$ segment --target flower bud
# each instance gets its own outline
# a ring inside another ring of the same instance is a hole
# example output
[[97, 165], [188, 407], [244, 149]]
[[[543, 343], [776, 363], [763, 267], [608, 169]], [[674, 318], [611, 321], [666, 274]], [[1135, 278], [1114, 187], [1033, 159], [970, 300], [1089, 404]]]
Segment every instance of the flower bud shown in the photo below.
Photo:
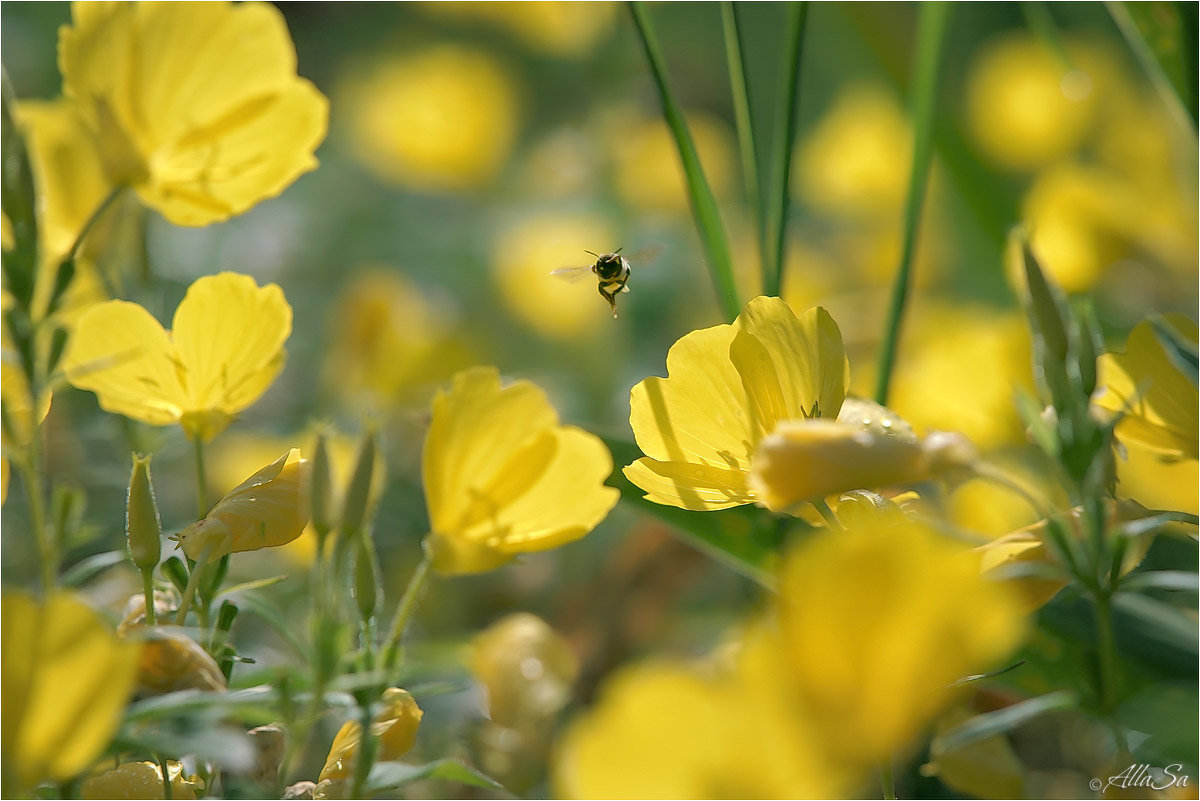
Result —
[[367, 516], [371, 498], [371, 489], [376, 457], [376, 437], [374, 431], [368, 431], [363, 440], [352, 476], [345, 495], [341, 525], [343, 536], [352, 536], [358, 532]]
[[313, 453], [311, 473], [311, 521], [319, 539], [323, 541], [325, 536], [331, 531], [334, 525], [333, 516], [333, 498], [331, 465], [326, 434], [323, 430], [318, 435]]
[[[405, 690], [391, 686], [383, 694], [383, 708], [374, 716], [370, 733], [379, 739], [378, 761], [389, 761], [397, 759], [412, 748], [423, 713], [413, 697]], [[346, 779], [352, 775], [355, 759], [361, 740], [361, 725], [356, 721], [347, 721], [338, 732], [334, 739], [318, 781]]]
[[[160, 799], [165, 797], [164, 784], [161, 768], [153, 762], [126, 762], [115, 768], [83, 781], [80, 787], [80, 797], [84, 799], [116, 799], [123, 798]], [[171, 798], [189, 800], [198, 798], [197, 791], [203, 791], [205, 785], [203, 779], [194, 775], [184, 776], [183, 764], [169, 760], [166, 764], [171, 786]]]
[[161, 555], [161, 525], [150, 477], [150, 458], [134, 455], [132, 471], [128, 487], [127, 501], [126, 532], [130, 551], [133, 562], [143, 572], [151, 570], [156, 566]]
[[217, 691], [226, 689], [225, 677], [219, 667], [209, 654], [194, 641], [181, 633], [159, 628], [138, 629], [145, 641], [141, 653], [138, 681], [138, 692], [144, 695], [156, 695], [186, 689]]
[[355, 599], [361, 616], [364, 621], [374, 614], [378, 601], [378, 580], [379, 570], [373, 544], [368, 532], [364, 531], [358, 539], [357, 551], [355, 561]]
[[575, 655], [560, 635], [543, 620], [529, 613], [515, 613], [493, 624], [474, 638], [471, 645], [471, 670], [486, 689], [489, 715], [494, 722], [517, 729], [524, 723], [540, 723], [557, 713], [570, 699], [572, 686], [578, 674], [579, 666]]

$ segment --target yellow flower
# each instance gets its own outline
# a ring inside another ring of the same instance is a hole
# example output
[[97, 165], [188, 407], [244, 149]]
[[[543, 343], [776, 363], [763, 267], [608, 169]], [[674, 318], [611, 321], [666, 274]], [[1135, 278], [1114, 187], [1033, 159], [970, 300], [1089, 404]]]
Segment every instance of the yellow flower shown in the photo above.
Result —
[[75, 101], [96, 138], [111, 182], [134, 187], [144, 202], [178, 225], [201, 226], [244, 212], [262, 199], [277, 195], [302, 174], [318, 166], [312, 153], [326, 135], [328, 101], [312, 84], [296, 75], [296, 53], [282, 15], [271, 3], [79, 3], [72, 6], [72, 23], [59, 31], [59, 62], [65, 95]]
[[476, 367], [455, 375], [450, 392], [440, 392], [434, 400], [432, 422], [424, 445], [423, 475], [432, 532], [426, 542], [435, 571], [451, 574], [482, 572], [500, 566], [519, 553], [549, 549], [582, 538], [602, 520], [618, 500], [619, 492], [602, 484], [612, 471], [611, 455], [600, 440], [582, 429], [563, 425], [541, 389], [524, 380], [503, 388], [496, 368]]
[[542, 726], [570, 701], [571, 687], [579, 672], [579, 663], [566, 640], [540, 618], [528, 613], [514, 613], [496, 622], [474, 637], [471, 643], [470, 665], [472, 672], [486, 690], [488, 715], [494, 723], [514, 728], [524, 725]]
[[119, 299], [98, 304], [81, 315], [63, 361], [68, 380], [75, 386], [95, 392], [103, 409], [158, 426], [180, 422], [189, 438], [207, 441], [224, 429], [235, 415], [257, 400], [282, 369], [286, 357], [283, 345], [291, 331], [292, 311], [277, 284], [258, 287], [251, 277], [228, 272], [199, 279], [192, 285], [176, 311], [170, 334], [142, 307]]
[[903, 109], [894, 95], [877, 86], [859, 85], [843, 91], [799, 148], [796, 166], [800, 188], [807, 202], [815, 208], [835, 214], [855, 218], [897, 217], [907, 189], [912, 151], [912, 134]]
[[[383, 693], [383, 708], [373, 717], [370, 733], [379, 740], [378, 761], [394, 761], [406, 753], [414, 746], [418, 728], [424, 713], [410, 694], [405, 690], [392, 686]], [[339, 730], [334, 739], [318, 781], [333, 780], [345, 780], [351, 776], [354, 768], [354, 759], [361, 741], [361, 725], [356, 721], [347, 721]]]
[[389, 182], [421, 190], [464, 190], [486, 185], [503, 166], [513, 144], [518, 126], [517, 89], [504, 67], [484, 52], [451, 45], [441, 45], [407, 53], [379, 64], [357, 68], [343, 84], [340, 92], [353, 145], [352, 151], [367, 166]]
[[4, 593], [2, 604], [2, 651], [3, 755], [6, 797], [24, 796], [39, 781], [66, 781], [84, 770], [103, 752], [116, 732], [136, 680], [140, 644], [120, 641], [86, 603], [68, 592], [54, 592], [42, 605], [24, 594]]
[[1026, 35], [997, 39], [982, 50], [967, 74], [968, 127], [983, 151], [1002, 166], [1018, 170], [1035, 169], [1073, 152], [1089, 129], [1095, 110], [1095, 94], [1089, 74], [1079, 70], [1071, 70], [1041, 41]]
[[781, 628], [795, 691], [804, 714], [809, 718], [832, 762], [868, 765], [891, 757], [918, 735], [952, 699], [954, 681], [993, 667], [1018, 644], [1025, 626], [1020, 604], [1009, 586], [980, 577], [978, 563], [960, 548], [919, 523], [889, 515], [884, 531], [862, 518], [844, 531], [830, 532], [805, 542], [787, 560], [781, 577]]
[[632, 389], [630, 422], [639, 446], [646, 455], [623, 471], [654, 502], [694, 510], [713, 510], [755, 502], [757, 498], [746, 482], [752, 457], [761, 439], [773, 432], [780, 421], [836, 417], [844, 399], [848, 368], [838, 326], [822, 308], [813, 308], [797, 318], [784, 301], [762, 296], [749, 302], [734, 323], [690, 332], [674, 344], [667, 355], [668, 378], [649, 377]]
[[134, 637], [142, 639], [143, 644], [139, 664], [138, 691], [140, 695], [157, 695], [187, 689], [217, 691], [226, 689], [226, 681], [221, 669], [209, 654], [191, 638], [180, 632], [158, 627], [131, 627], [126, 630]]
[[492, 268], [502, 297], [519, 318], [544, 335], [566, 339], [591, 334], [601, 327], [612, 327], [607, 305], [597, 294], [595, 276], [589, 271], [576, 283], [548, 274], [555, 269], [592, 263], [596, 258], [584, 252], [584, 247], [600, 253], [609, 252], [619, 247], [612, 226], [597, 216], [557, 212], [550, 212], [522, 218], [501, 232], [492, 248]]
[[589, 53], [597, 42], [610, 28], [617, 9], [615, 3], [597, 2], [580, 3], [549, 0], [535, 3], [491, 2], [472, 2], [442, 2], [422, 4], [418, 7], [425, 12], [450, 18], [483, 19], [491, 21], [510, 30], [530, 46], [557, 56], [580, 58]]
[[195, 560], [210, 547], [209, 560], [216, 560], [232, 552], [242, 552], [288, 544], [299, 537], [309, 520], [309, 503], [311, 462], [300, 458], [300, 451], [293, 448], [269, 465], [263, 468], [225, 495], [203, 519], [188, 526], [176, 537], [188, 558]]
[[[83, 781], [79, 788], [82, 799], [161, 799], [165, 797], [163, 776], [160, 766], [153, 762], [126, 762], [113, 769]], [[204, 780], [195, 775], [185, 775], [183, 763], [168, 761], [166, 765], [171, 785], [171, 795], [173, 799], [190, 800], [198, 798], [197, 792], [204, 789]]]

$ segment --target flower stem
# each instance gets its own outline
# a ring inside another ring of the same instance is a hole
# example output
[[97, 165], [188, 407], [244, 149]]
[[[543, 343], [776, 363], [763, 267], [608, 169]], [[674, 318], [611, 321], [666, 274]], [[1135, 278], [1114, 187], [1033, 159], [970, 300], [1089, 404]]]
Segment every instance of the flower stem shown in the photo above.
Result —
[[789, 3], [787, 53], [785, 64], [786, 75], [777, 107], [776, 128], [773, 143], [771, 198], [768, 208], [769, 217], [766, 221], [766, 241], [771, 253], [764, 255], [763, 282], [763, 294], [777, 296], [781, 292], [790, 191], [791, 159], [796, 128], [797, 91], [802, 57], [802, 44], [807, 17], [808, 2]]
[[875, 401], [886, 406], [904, 311], [910, 287], [912, 264], [933, 151], [934, 115], [942, 47], [948, 26], [949, 4], [942, 2], [929, 2], [919, 7], [916, 53], [916, 70], [913, 93], [914, 123], [913, 154], [904, 220], [903, 243], [899, 269], [893, 287], [876, 382]]
[[706, 178], [682, 111], [667, 85], [665, 65], [643, 3], [631, 1], [628, 5], [650, 67], [653, 79], [659, 94], [665, 120], [674, 138], [684, 170], [691, 207], [704, 249], [707, 263], [719, 299], [728, 321], [733, 322], [741, 308], [732, 266], [729, 246], [720, 217], [716, 199]]
[[75, 258], [87, 236], [105, 213], [123, 193], [126, 187], [123, 185], [113, 187], [110, 191], [85, 222], [79, 233], [64, 257], [62, 261], [67, 261]]
[[392, 622], [387, 640], [383, 648], [383, 669], [390, 671], [395, 665], [400, 652], [400, 647], [404, 632], [416, 607], [418, 597], [427, 581], [431, 565], [431, 558], [427, 552], [418, 565], [398, 605], [397, 610]]
[[175, 624], [179, 626], [184, 625], [185, 619], [195, 593], [201, 575], [208, 564], [211, 555], [217, 544], [215, 540], [206, 545], [193, 566], [186, 586], [184, 591], [176, 617]]
[[40, 429], [35, 432], [28, 450], [28, 460], [20, 463], [34, 536], [39, 559], [40, 582], [44, 596], [49, 595], [55, 584], [57, 569], [57, 560], [54, 534], [47, 529], [43, 489], [44, 480], [41, 463]]
[[841, 530], [843, 527], [823, 497], [810, 502], [832, 530]]
[[895, 788], [893, 769], [890, 760], [886, 760], [880, 764], [880, 777], [882, 793], [882, 798], [889, 801], [893, 801], [897, 798]]
[[197, 520], [202, 520], [207, 514], [209, 507], [207, 500], [207, 490], [204, 451], [203, 441], [198, 437], [193, 440], [196, 478], [197, 506]]
[[1101, 708], [1106, 711], [1110, 711], [1115, 707], [1117, 684], [1116, 648], [1111, 611], [1111, 596], [1107, 590], [1100, 589], [1093, 594], [1096, 605], [1096, 620], [1098, 640], [1099, 680], [1099, 691]]
[[143, 589], [145, 601], [145, 621], [147, 625], [154, 626], [157, 622], [154, 601], [153, 578], [153, 568], [142, 570], [143, 585]]

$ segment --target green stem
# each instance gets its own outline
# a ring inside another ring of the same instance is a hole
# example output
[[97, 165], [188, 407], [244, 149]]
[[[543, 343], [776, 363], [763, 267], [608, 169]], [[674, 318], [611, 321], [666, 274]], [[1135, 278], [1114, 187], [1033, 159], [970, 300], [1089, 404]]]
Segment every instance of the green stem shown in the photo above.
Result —
[[382, 650], [384, 669], [390, 671], [395, 665], [399, 656], [401, 643], [404, 632], [415, 610], [419, 594], [427, 581], [431, 566], [431, 560], [427, 552], [418, 565], [399, 603], [391, 625], [388, 637]]
[[96, 209], [92, 212], [64, 257], [63, 261], [72, 260], [77, 256], [82, 244], [103, 215], [123, 193], [126, 187], [122, 185], [112, 188]]
[[914, 135], [912, 164], [904, 220], [903, 243], [900, 264], [893, 288], [876, 383], [875, 401], [886, 405], [903, 316], [911, 281], [911, 270], [933, 150], [934, 116], [939, 67], [949, 16], [949, 5], [943, 2], [930, 2], [919, 6], [915, 81], [913, 98], [914, 112]]
[[824, 519], [831, 530], [841, 530], [843, 527], [827, 503], [823, 498], [812, 500], [811, 503]]
[[143, 580], [143, 589], [145, 601], [145, 621], [147, 625], [153, 626], [157, 624], [154, 600], [153, 579], [153, 568], [141, 571]]
[[173, 800], [173, 789], [167, 762], [157, 751], [153, 756], [159, 767], [163, 784], [163, 798], [167, 801]]
[[195, 593], [201, 574], [207, 566], [212, 553], [218, 543], [214, 541], [206, 545], [193, 566], [178, 609], [175, 622], [179, 626], [184, 625], [185, 619]]
[[751, 114], [745, 57], [735, 3], [726, 1], [721, 4], [724, 36], [737, 134], [748, 203], [757, 225], [758, 246], [764, 287], [767, 283], [767, 264], [766, 223], [763, 211], [763, 202], [756, 147]]
[[772, 196], [768, 209], [767, 232], [766, 239], [771, 250], [763, 271], [763, 294], [774, 296], [781, 294], [788, 211], [790, 204], [790, 188], [791, 160], [796, 132], [797, 91], [802, 57], [802, 44], [809, 5], [805, 2], [790, 4], [786, 63], [788, 67], [777, 109], [776, 128], [773, 143], [774, 154], [772, 162]]
[[880, 766], [880, 777], [882, 794], [882, 798], [889, 801], [893, 801], [897, 798], [895, 790], [894, 778], [892, 765], [890, 760], [885, 760]]
[[681, 159], [694, 218], [705, 250], [706, 260], [719, 300], [729, 321], [737, 317], [741, 307], [733, 271], [729, 247], [715, 198], [703, 172], [698, 155], [682, 112], [667, 85], [664, 62], [643, 4], [631, 1], [628, 5], [647, 58], [662, 105], [665, 119], [674, 139]]
[[20, 463], [34, 536], [39, 559], [39, 577], [44, 596], [48, 596], [55, 586], [57, 570], [57, 556], [53, 533], [47, 529], [43, 489], [43, 476], [41, 464], [40, 428], [35, 431], [28, 450], [28, 460]]
[[203, 441], [197, 437], [193, 442], [196, 479], [197, 505], [197, 520], [202, 520], [208, 513], [206, 474]]
[[371, 704], [362, 704], [360, 723], [361, 730], [355, 763], [355, 767], [351, 790], [348, 798], [365, 798], [363, 791], [373, 763], [375, 759], [377, 748], [377, 738], [372, 735], [370, 730], [372, 722]]
[[1105, 589], [1095, 592], [1099, 668], [1100, 696], [1101, 709], [1107, 712], [1115, 708], [1117, 693], [1117, 672], [1116, 649], [1111, 610], [1111, 595]]

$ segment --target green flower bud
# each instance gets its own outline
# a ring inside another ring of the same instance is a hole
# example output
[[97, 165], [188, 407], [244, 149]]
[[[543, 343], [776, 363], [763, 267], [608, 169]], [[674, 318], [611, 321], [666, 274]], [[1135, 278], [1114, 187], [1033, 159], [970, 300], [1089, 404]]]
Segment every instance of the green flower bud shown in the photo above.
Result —
[[321, 542], [334, 526], [333, 515], [333, 499], [331, 466], [326, 435], [323, 430], [318, 435], [313, 454], [311, 478], [312, 483], [310, 499], [311, 509], [311, 522]]
[[362, 619], [367, 620], [374, 614], [378, 601], [378, 578], [379, 572], [376, 555], [368, 532], [364, 531], [359, 538], [355, 562], [355, 599]]
[[152, 570], [157, 564], [161, 554], [161, 524], [155, 501], [149, 469], [150, 457], [140, 457], [135, 454], [128, 490], [127, 503], [126, 530], [132, 561], [142, 571]]
[[341, 529], [344, 536], [353, 536], [360, 530], [367, 515], [371, 497], [371, 489], [376, 457], [376, 436], [373, 430], [367, 432], [360, 448], [357, 461], [349, 484], [346, 491], [341, 524]]

